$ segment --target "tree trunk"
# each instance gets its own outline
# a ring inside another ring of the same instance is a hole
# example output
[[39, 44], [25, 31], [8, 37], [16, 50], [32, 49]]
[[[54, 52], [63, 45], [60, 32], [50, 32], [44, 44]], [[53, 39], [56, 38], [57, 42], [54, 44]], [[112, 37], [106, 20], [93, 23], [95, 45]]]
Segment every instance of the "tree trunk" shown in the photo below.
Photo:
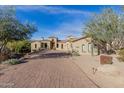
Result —
[[107, 47], [105, 45], [104, 47], [104, 54], [108, 54], [107, 51]]

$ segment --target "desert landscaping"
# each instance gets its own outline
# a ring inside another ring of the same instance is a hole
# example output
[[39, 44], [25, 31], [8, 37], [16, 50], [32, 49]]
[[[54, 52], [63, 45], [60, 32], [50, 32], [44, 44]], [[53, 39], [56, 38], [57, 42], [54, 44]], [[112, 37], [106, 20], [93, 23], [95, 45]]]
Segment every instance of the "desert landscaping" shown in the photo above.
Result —
[[[85, 12], [79, 9], [78, 10], [79, 6], [25, 6], [1, 6], [0, 9], [0, 88], [124, 88], [124, 36], [124, 15], [123, 17], [124, 7], [122, 6], [105, 6], [107, 7], [99, 6], [80, 6], [80, 8], [85, 10]], [[99, 12], [97, 11], [98, 7], [100, 8]], [[95, 11], [90, 10], [91, 7]], [[89, 9], [87, 13], [85, 9]], [[119, 8], [117, 11], [115, 7]], [[23, 9], [27, 9], [26, 11]], [[35, 19], [35, 23], [33, 23]]]
[[[124, 82], [123, 75], [124, 77], [123, 69], [124, 63], [121, 63], [117, 61], [116, 57], [113, 56], [113, 64], [100, 64], [100, 57], [98, 56], [85, 55], [79, 56], [72, 56], [65, 53], [61, 51], [57, 51], [53, 50], [55, 51], [49, 51], [41, 52], [36, 54], [32, 54], [27, 56], [25, 56], [26, 60], [26, 62], [21, 64], [10, 66], [8, 66], [0, 71], [0, 87], [54, 87], [61, 87], [66, 88], [73, 87], [71, 88], [77, 87], [81, 88], [82, 87], [90, 87], [94, 88], [96, 87], [103, 88], [124, 87]], [[44, 57], [41, 56], [44, 55]]]

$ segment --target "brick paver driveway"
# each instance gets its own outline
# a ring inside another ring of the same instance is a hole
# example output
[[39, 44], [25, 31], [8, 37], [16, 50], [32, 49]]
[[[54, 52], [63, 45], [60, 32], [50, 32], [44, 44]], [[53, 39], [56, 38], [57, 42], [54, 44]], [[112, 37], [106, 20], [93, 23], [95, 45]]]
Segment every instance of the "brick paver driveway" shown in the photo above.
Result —
[[[55, 53], [56, 55], [59, 54], [59, 55], [62, 53], [59, 53], [55, 52], [53, 57], [48, 58], [40, 58], [41, 54], [39, 57], [33, 59], [29, 59], [28, 62], [21, 64], [9, 67], [8, 69], [4, 70], [2, 75], [0, 75], [0, 87], [25, 87], [23, 88], [30, 87], [39, 87], [41, 88], [45, 87], [49, 88], [50, 87], [70, 87], [82, 87], [80, 88], [89, 87], [99, 87], [91, 80], [90, 80], [80, 68], [74, 64], [72, 59], [66, 55], [66, 57], [65, 58], [63, 52], [61, 56], [64, 56], [62, 57], [55, 57]], [[47, 54], [50, 56], [49, 53]]]

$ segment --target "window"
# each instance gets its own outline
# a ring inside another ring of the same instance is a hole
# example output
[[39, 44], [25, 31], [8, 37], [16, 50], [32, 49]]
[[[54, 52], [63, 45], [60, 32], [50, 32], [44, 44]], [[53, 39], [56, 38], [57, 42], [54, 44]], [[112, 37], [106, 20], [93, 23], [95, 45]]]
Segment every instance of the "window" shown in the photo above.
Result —
[[47, 43], [45, 43], [45, 48], [47, 48]]
[[35, 44], [35, 48], [37, 48], [37, 44]]
[[57, 44], [57, 49], [59, 46], [59, 44]]
[[83, 43], [82, 45], [82, 52], [84, 52], [84, 49], [85, 45]]
[[88, 43], [88, 52], [91, 52], [91, 43]]
[[41, 48], [43, 48], [44, 47], [42, 42], [41, 44]]
[[63, 49], [63, 44], [61, 44], [61, 49]]

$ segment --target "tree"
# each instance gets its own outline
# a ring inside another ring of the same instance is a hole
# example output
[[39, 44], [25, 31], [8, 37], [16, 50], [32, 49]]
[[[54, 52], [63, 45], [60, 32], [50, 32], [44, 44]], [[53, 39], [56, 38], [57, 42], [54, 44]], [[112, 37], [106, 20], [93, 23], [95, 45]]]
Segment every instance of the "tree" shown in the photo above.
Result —
[[[95, 15], [92, 20], [89, 21], [89, 23], [87, 23], [85, 29], [85, 33], [84, 31], [85, 35], [86, 35], [91, 37], [94, 44], [96, 44], [99, 49], [101, 49], [101, 51], [107, 53], [107, 47], [108, 45], [111, 50], [119, 49], [120, 48], [114, 45], [116, 45], [121, 46], [119, 45], [123, 43], [124, 45], [124, 37], [123, 39], [124, 31], [124, 21], [122, 21], [122, 16], [121, 16], [117, 14], [110, 8], [108, 9], [102, 10], [104, 11], [100, 14]], [[115, 43], [117, 44], [114, 44]]]
[[18, 21], [20, 20], [17, 20], [16, 16], [16, 12], [14, 7], [10, 7], [6, 6], [8, 7], [1, 7], [0, 10], [0, 53], [3, 52], [5, 52], [6, 46], [8, 42], [22, 40], [29, 39], [31, 37], [32, 33], [33, 33], [37, 30], [35, 26], [33, 24], [25, 23], [25, 24]]

